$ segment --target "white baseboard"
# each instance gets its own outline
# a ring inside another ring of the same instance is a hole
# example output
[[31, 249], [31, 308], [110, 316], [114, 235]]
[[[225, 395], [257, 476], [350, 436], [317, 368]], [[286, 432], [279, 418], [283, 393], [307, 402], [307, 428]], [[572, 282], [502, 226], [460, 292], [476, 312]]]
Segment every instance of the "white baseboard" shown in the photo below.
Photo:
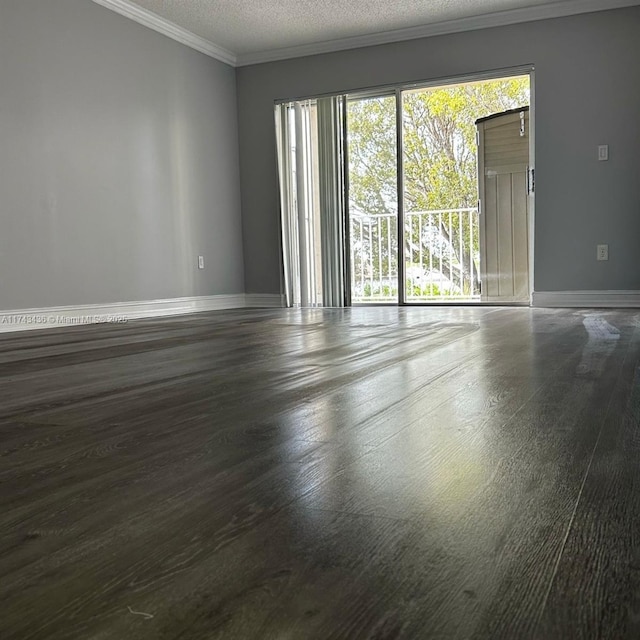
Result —
[[281, 295], [229, 294], [206, 296], [186, 297], [167, 299], [73, 306], [64, 306], [0, 311], [0, 333], [100, 323], [123, 323], [134, 319], [160, 317], [218, 310], [251, 307], [283, 307]]
[[284, 307], [284, 296], [277, 294], [245, 294], [245, 306], [251, 308], [279, 308]]
[[548, 291], [534, 292], [532, 298], [532, 307], [558, 307], [581, 308], [631, 308], [640, 307], [640, 291], [609, 290], [601, 291]]

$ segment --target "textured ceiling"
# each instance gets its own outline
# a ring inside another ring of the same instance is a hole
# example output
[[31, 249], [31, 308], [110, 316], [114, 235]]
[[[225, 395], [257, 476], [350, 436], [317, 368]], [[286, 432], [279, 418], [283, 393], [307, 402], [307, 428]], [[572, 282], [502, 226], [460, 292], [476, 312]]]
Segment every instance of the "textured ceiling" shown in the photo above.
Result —
[[512, 10], [562, 3], [566, 0], [162, 0], [134, 0], [133, 3], [158, 15], [236, 54], [242, 55], [365, 35]]

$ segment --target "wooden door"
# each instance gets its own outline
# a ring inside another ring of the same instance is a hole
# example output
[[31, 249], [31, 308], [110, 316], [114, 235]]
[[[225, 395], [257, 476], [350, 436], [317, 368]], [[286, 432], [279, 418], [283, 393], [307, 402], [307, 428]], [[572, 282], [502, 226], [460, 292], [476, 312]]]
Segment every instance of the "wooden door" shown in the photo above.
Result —
[[529, 288], [529, 203], [527, 183], [529, 164], [529, 113], [527, 109], [492, 116], [478, 121], [479, 144], [478, 151], [480, 207], [480, 251], [481, 301], [492, 303], [528, 303], [530, 295]]

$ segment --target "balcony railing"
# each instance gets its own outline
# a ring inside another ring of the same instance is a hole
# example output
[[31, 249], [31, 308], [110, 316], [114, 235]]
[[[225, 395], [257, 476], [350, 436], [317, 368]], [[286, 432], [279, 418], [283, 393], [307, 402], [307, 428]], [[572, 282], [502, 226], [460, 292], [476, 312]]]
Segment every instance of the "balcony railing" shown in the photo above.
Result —
[[[468, 302], [480, 299], [479, 264], [479, 237], [478, 212], [476, 208], [407, 212], [404, 216], [405, 296], [406, 302]], [[351, 268], [351, 289], [353, 303], [393, 303], [398, 301], [398, 232], [397, 217], [392, 214], [376, 214], [372, 215], [352, 214], [350, 218]]]

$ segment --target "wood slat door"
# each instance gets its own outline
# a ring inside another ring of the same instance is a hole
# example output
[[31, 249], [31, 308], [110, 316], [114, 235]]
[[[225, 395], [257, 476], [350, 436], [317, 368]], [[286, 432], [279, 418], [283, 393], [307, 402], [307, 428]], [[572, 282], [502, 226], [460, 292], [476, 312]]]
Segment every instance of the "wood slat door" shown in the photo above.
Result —
[[[481, 296], [482, 302], [505, 303], [529, 302], [529, 203], [527, 183], [529, 156], [528, 111], [500, 115], [478, 123], [479, 140], [480, 246]], [[526, 135], [520, 135], [523, 128]]]

